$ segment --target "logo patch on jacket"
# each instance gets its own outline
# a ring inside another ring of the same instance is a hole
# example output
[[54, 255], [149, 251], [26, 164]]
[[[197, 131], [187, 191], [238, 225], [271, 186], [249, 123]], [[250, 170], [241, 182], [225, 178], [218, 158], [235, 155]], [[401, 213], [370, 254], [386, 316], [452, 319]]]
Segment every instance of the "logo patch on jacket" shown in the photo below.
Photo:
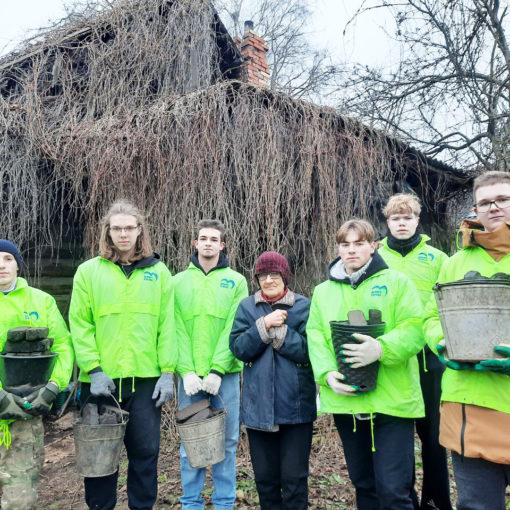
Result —
[[30, 312], [24, 311], [24, 319], [28, 321], [29, 320], [39, 320], [39, 315], [37, 311], [34, 311]]
[[432, 253], [420, 252], [418, 255], [418, 260], [421, 261], [427, 262], [431, 262], [433, 261], [435, 257], [434, 256]]
[[389, 293], [388, 292], [387, 286], [383, 285], [382, 286], [376, 285], [372, 287], [371, 292], [371, 296], [375, 296], [380, 297], [385, 296]]
[[220, 286], [221, 288], [232, 289], [235, 287], [235, 283], [234, 281], [229, 279], [223, 278], [220, 282]]
[[158, 274], [153, 272], [147, 271], [145, 271], [144, 274], [144, 280], [149, 281], [157, 281], [158, 279]]

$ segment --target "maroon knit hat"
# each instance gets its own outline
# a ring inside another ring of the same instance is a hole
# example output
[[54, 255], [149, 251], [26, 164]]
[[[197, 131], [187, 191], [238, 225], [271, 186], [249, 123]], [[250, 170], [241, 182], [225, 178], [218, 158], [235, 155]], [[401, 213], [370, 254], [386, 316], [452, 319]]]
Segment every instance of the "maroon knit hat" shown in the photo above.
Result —
[[278, 272], [281, 274], [285, 284], [288, 284], [290, 277], [290, 268], [287, 259], [282, 255], [273, 251], [269, 251], [262, 253], [256, 261], [255, 266], [255, 276], [256, 276], [262, 273]]

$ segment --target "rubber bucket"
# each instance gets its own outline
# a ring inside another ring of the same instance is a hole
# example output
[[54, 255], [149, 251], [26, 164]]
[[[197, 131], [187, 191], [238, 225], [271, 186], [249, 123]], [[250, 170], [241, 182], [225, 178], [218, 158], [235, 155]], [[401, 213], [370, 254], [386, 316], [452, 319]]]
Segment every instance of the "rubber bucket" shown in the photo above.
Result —
[[368, 335], [376, 338], [384, 333], [386, 323], [361, 325], [352, 325], [345, 321], [331, 321], [330, 324], [335, 355], [337, 361], [338, 371], [346, 377], [342, 382], [349, 385], [355, 385], [359, 388], [359, 392], [366, 392], [371, 391], [376, 388], [379, 365], [378, 361], [359, 368], [353, 368], [348, 364], [343, 362], [344, 356], [339, 354], [343, 344], [355, 344], [360, 342], [352, 337], [351, 334], [358, 333]]
[[57, 353], [30, 355], [24, 355], [8, 353], [0, 353], [0, 379], [5, 390], [21, 396], [25, 396], [37, 389], [43, 386], [48, 382], [53, 370], [58, 355]]
[[457, 361], [477, 362], [483, 360], [504, 357], [494, 352], [494, 346], [503, 343], [510, 344], [510, 281], [502, 279], [465, 279], [442, 284], [436, 284], [434, 290], [440, 319], [445, 339], [447, 355], [449, 359]]
[[[73, 425], [76, 464], [78, 472], [81, 476], [93, 478], [107, 476], [115, 473], [118, 469], [121, 451], [126, 428], [128, 421], [128, 417], [123, 417], [123, 422], [118, 424], [107, 424], [91, 425], [81, 423], [82, 411], [85, 405], [85, 401]], [[112, 398], [120, 409], [119, 404], [113, 396]]]
[[216, 414], [213, 416], [204, 420], [190, 423], [176, 423], [177, 430], [179, 434], [181, 442], [187, 455], [190, 466], [194, 468], [201, 468], [218, 463], [225, 459], [225, 435], [226, 413], [226, 409], [215, 409]]

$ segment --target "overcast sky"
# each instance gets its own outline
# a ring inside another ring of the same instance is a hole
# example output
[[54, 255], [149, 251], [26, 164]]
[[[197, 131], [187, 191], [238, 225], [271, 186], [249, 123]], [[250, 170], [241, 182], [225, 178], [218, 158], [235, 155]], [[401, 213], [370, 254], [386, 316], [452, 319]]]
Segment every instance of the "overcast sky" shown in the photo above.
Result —
[[[377, 12], [377, 15], [366, 15], [349, 27], [346, 37], [342, 35], [345, 26], [353, 13], [353, 7], [360, 3], [352, 0], [310, 0], [310, 4], [314, 6], [314, 16], [310, 24], [311, 37], [318, 47], [328, 46], [336, 58], [342, 62], [357, 62], [365, 64], [378, 64], [396, 59], [398, 50], [384, 33], [383, 27], [391, 33], [392, 23], [389, 17], [384, 17], [382, 12]], [[65, 6], [73, 5], [73, 0], [22, 0], [12, 1], [2, 0], [2, 13], [0, 20], [0, 54], [4, 54], [12, 50], [21, 42], [32, 35], [39, 28], [46, 27], [66, 16]]]

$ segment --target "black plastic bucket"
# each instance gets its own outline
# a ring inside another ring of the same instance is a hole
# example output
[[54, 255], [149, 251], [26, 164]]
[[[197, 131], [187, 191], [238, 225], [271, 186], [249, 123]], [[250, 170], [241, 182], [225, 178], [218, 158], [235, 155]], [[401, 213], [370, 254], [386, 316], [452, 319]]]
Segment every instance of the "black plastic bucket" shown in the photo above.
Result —
[[358, 368], [352, 368], [350, 365], [343, 362], [344, 355], [339, 354], [344, 343], [345, 344], [362, 343], [351, 336], [355, 333], [368, 335], [376, 338], [384, 333], [386, 323], [361, 325], [352, 325], [345, 321], [331, 321], [330, 324], [334, 349], [338, 367], [338, 371], [346, 377], [342, 382], [349, 385], [356, 385], [360, 392], [366, 392], [375, 389], [377, 382], [377, 378], [379, 366], [379, 362], [377, 361], [366, 366]]
[[5, 390], [21, 396], [25, 396], [37, 389], [43, 386], [48, 382], [54, 367], [58, 354], [54, 353], [38, 355], [20, 355], [8, 353], [0, 353], [0, 379]]

